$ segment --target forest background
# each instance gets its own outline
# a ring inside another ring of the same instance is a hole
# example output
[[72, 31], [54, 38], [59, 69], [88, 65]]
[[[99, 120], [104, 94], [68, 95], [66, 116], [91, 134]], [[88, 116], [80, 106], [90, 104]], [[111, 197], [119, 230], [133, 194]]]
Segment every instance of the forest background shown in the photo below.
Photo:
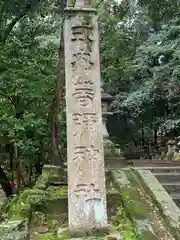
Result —
[[[11, 195], [15, 183], [18, 190], [21, 185], [28, 185], [40, 174], [43, 164], [47, 163], [64, 165], [66, 142], [66, 129], [65, 106], [63, 38], [62, 34], [64, 1], [60, 0], [0, 0], [0, 24], [1, 28], [0, 35], [0, 156], [1, 160], [0, 179], [4, 184], [7, 195]], [[111, 139], [120, 146], [125, 155], [130, 157], [131, 153], [135, 152], [135, 157], [139, 157], [142, 152], [144, 157], [150, 158], [153, 153], [161, 151], [162, 146], [166, 148], [168, 139], [177, 141], [180, 134], [180, 107], [179, 103], [180, 95], [180, 2], [167, 0], [123, 0], [119, 2], [111, 0], [94, 0], [93, 4], [97, 8], [99, 19], [101, 70], [101, 81], [103, 82], [105, 91], [116, 97], [110, 108], [114, 115], [108, 118], [107, 126]], [[7, 183], [11, 180], [11, 186]]]

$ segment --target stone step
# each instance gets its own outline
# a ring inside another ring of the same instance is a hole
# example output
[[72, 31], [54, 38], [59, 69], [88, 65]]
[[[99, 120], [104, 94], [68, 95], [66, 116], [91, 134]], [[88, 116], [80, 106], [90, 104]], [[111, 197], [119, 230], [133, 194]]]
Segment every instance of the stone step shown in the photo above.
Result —
[[177, 182], [179, 181], [180, 183], [180, 173], [178, 172], [173, 173], [169, 172], [170, 173], [162, 172], [157, 172], [153, 174], [155, 175], [154, 176], [161, 182]]
[[[126, 167], [127, 165], [131, 166], [129, 165], [136, 167], [147, 167], [145, 168], [152, 167], [180, 167], [180, 161], [170, 161], [148, 160], [149, 159], [145, 160], [136, 160], [138, 159], [134, 160], [136, 159], [132, 160], [134, 159], [130, 160], [126, 160]], [[119, 160], [121, 159], [116, 159]], [[109, 160], [111, 160], [110, 158]]]
[[172, 167], [169, 166], [165, 167], [149, 167], [148, 169], [154, 173], [160, 173], [158, 172], [169, 173], [173, 174], [176, 173], [180, 173], [180, 167]]
[[167, 182], [163, 183], [164, 182], [161, 183], [164, 188], [165, 188], [168, 193], [180, 193], [180, 182]]
[[180, 207], [180, 193], [171, 193], [170, 195], [173, 200], [178, 207]]
[[180, 173], [180, 167], [178, 166], [166, 166], [162, 167], [155, 166], [151, 167], [135, 167], [135, 169], [138, 168], [136, 169], [149, 170], [153, 173], [162, 173], [160, 172], [165, 173]]

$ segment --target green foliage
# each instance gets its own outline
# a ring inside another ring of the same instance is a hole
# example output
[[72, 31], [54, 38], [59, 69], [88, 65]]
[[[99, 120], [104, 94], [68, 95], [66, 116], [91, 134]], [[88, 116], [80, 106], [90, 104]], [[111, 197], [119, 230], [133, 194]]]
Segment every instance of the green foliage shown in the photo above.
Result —
[[[47, 127], [47, 122], [46, 117], [48, 106], [48, 100], [51, 100], [53, 92], [52, 91], [52, 74], [55, 73], [57, 62], [56, 56], [57, 54], [57, 50], [56, 46], [50, 45], [46, 48], [42, 48], [39, 41], [36, 40], [37, 36], [36, 32], [41, 31], [40, 26], [34, 26], [34, 28], [30, 29], [32, 23], [27, 20], [19, 24], [19, 29], [16, 30], [13, 37], [0, 49], [1, 62], [0, 83], [1, 105], [0, 104], [1, 118], [1, 123], [3, 127], [1, 135], [7, 135], [12, 141], [16, 141], [18, 145], [22, 145], [24, 141], [22, 140], [28, 140], [27, 132], [31, 132], [31, 135], [44, 137], [44, 128]], [[34, 113], [35, 108], [39, 108]]]
[[56, 240], [57, 239], [55, 233], [44, 233], [46, 234], [41, 234], [38, 236], [38, 240]]
[[[0, 123], [1, 127], [0, 132], [0, 147], [11, 145], [18, 149], [18, 155], [17, 159], [13, 159], [13, 165], [17, 162], [24, 166], [29, 167], [33, 164], [39, 162], [44, 162], [47, 158], [47, 151], [49, 151], [51, 140], [50, 133], [51, 129], [50, 118], [50, 114], [52, 110], [52, 103], [55, 92], [56, 80], [58, 76], [58, 55], [60, 38], [61, 24], [62, 17], [59, 11], [59, 5], [55, 4], [56, 1], [23, 1], [10, 0], [12, 1], [0, 1], [1, 25], [0, 46]], [[61, 136], [59, 145], [66, 142], [66, 136], [64, 111], [61, 111], [59, 117], [61, 122], [60, 131]], [[5, 43], [2, 39], [8, 27], [7, 18], [9, 23], [14, 20], [17, 21], [8, 34]], [[19, 14], [25, 9], [27, 2], [32, 5], [24, 12], [22, 18]]]
[[11, 206], [9, 210], [9, 217], [16, 218], [20, 218], [18, 217], [24, 218], [28, 218], [28, 215], [29, 217], [31, 207], [38, 204], [44, 204], [42, 203], [46, 200], [44, 199], [48, 199], [49, 195], [48, 193], [42, 190], [34, 189], [27, 189], [23, 192], [22, 192], [18, 198], [13, 199]]
[[30, 213], [30, 210], [37, 206], [43, 206], [46, 202], [47, 201], [56, 200], [60, 197], [66, 193], [67, 189], [62, 187], [63, 188], [57, 188], [53, 187], [46, 190], [41, 190], [36, 188], [28, 189], [27, 189], [20, 194], [21, 195], [13, 199], [10, 205], [8, 212], [9, 217], [15, 219], [24, 218], [28, 218]]
[[[179, 99], [179, 93], [180, 79], [178, 74], [179, 64], [179, 57], [177, 54], [179, 51], [179, 38], [178, 36], [180, 27], [179, 23], [180, 23], [179, 19], [174, 19], [167, 24], [162, 26], [161, 30], [155, 34], [151, 34], [148, 40], [138, 48], [133, 64], [130, 68], [135, 80], [135, 84], [138, 89], [136, 92], [132, 92], [125, 103], [132, 107], [132, 102], [137, 105], [133, 108], [140, 109], [136, 115], [150, 124], [156, 125], [161, 133], [165, 134], [174, 129], [179, 129], [179, 109], [178, 105]], [[132, 98], [131, 102], [128, 101]]]
[[[171, 13], [175, 11], [179, 14], [179, 5], [175, 7], [168, 0], [166, 5], [158, 3], [159, 9], [156, 5], [150, 5], [145, 1], [140, 1], [135, 8], [141, 7], [142, 10], [146, 6], [149, 12], [145, 12], [153, 19], [153, 24], [149, 26], [147, 39], [142, 38], [140, 43], [137, 38], [133, 40], [130, 29], [126, 26], [130, 40], [129, 44], [132, 45], [134, 40], [136, 41], [134, 54], [131, 49], [123, 45], [122, 48], [128, 52], [124, 53], [118, 54], [118, 46], [111, 42], [111, 46], [116, 46], [116, 54], [113, 54], [114, 58], [119, 60], [125, 58], [125, 65], [121, 64], [123, 67], [123, 73], [118, 72], [112, 59], [108, 63], [108, 69], [106, 65], [108, 73], [104, 72], [107, 78], [110, 71], [109, 68], [113, 68], [113, 74], [118, 74], [117, 80], [113, 79], [108, 81], [113, 82], [113, 90], [116, 86], [116, 91], [119, 91], [116, 100], [113, 104], [112, 109], [116, 113], [116, 117], [110, 117], [111, 125], [117, 129], [109, 128], [110, 132], [121, 144], [130, 143], [133, 139], [133, 143], [141, 141], [142, 137], [142, 129], [145, 134], [145, 138], [152, 138], [154, 134], [153, 131], [157, 131], [159, 135], [177, 137], [180, 133], [179, 117], [180, 111], [179, 104], [179, 88], [180, 84], [179, 71], [179, 44], [180, 22], [176, 15], [172, 16]], [[170, 15], [162, 17], [158, 11], [165, 12]], [[105, 50], [105, 52], [107, 60], [112, 55]], [[155, 31], [154, 22], [160, 27]], [[152, 13], [159, 15], [159, 20]], [[132, 26], [136, 32], [136, 27]], [[117, 36], [114, 37], [117, 41]], [[119, 89], [119, 82], [121, 86]], [[156, 12], [154, 12], [156, 6]]]
[[112, 217], [112, 223], [115, 227], [116, 230], [120, 232], [123, 238], [123, 240], [128, 240], [132, 239], [133, 240], [137, 240], [137, 237], [134, 231], [132, 223], [128, 217], [127, 217], [125, 212], [123, 206], [122, 206], [118, 208], [116, 212], [116, 216], [114, 217]]
[[[106, 88], [110, 89], [112, 93], [117, 93], [118, 91], [122, 91], [122, 89], [128, 89], [127, 79], [124, 78], [126, 71], [126, 66], [130, 55], [132, 50], [131, 39], [130, 37], [131, 33], [130, 29], [127, 29], [123, 20], [123, 14], [121, 14], [124, 8], [120, 8], [116, 1], [109, 1], [103, 4], [103, 10], [99, 17], [100, 21], [100, 42], [101, 64], [101, 71], [102, 79], [105, 83]], [[112, 15], [108, 13], [112, 11]], [[113, 5], [115, 10], [113, 11]]]

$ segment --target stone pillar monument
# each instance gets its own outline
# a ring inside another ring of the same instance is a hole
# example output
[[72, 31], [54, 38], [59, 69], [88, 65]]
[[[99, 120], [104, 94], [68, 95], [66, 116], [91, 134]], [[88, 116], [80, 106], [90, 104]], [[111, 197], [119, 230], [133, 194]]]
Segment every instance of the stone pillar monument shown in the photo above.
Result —
[[96, 230], [107, 229], [107, 223], [106, 195], [105, 182], [104, 155], [103, 149], [102, 120], [100, 82], [99, 44], [98, 26], [96, 10], [92, 8], [89, 0], [76, 0], [74, 6], [66, 7], [65, 12], [64, 39], [65, 43], [65, 65], [66, 87], [67, 121], [67, 137], [68, 171], [68, 206], [69, 228], [70, 234], [82, 234]]

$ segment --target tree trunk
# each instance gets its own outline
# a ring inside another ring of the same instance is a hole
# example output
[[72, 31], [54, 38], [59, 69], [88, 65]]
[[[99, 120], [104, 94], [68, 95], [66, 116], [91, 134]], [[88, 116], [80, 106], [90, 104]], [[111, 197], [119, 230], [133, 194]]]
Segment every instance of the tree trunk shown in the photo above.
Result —
[[12, 188], [14, 189], [14, 171], [13, 162], [14, 152], [14, 148], [12, 143], [8, 143], [7, 145], [6, 143], [6, 148], [9, 155], [9, 166], [11, 174], [11, 175], [10, 179]]
[[144, 138], [144, 127], [142, 127], [141, 130], [141, 147], [144, 152], [145, 141]]
[[1, 167], [0, 165], [0, 183], [2, 187], [2, 189], [3, 189], [5, 193], [8, 198], [12, 196], [13, 192], [12, 186], [11, 185], [5, 173]]
[[39, 150], [39, 155], [35, 164], [34, 163], [35, 171], [35, 177], [36, 179], [42, 174], [42, 170], [43, 166], [45, 163], [45, 154], [46, 150], [44, 142], [41, 141], [41, 142]]
[[157, 141], [157, 129], [154, 129], [154, 145], [156, 148], [158, 144]]
[[12, 187], [14, 190], [14, 174], [13, 161], [13, 151], [8, 153], [10, 154], [10, 165], [11, 175], [11, 179]]
[[17, 183], [16, 192], [18, 193], [20, 189], [21, 184], [20, 175], [20, 165], [19, 152], [19, 148], [16, 144], [15, 142], [14, 144], [14, 154], [15, 158], [13, 159], [15, 159], [16, 173], [16, 179]]
[[40, 163], [36, 163], [35, 166], [35, 170], [36, 180], [42, 173], [43, 164], [39, 162]]
[[59, 64], [58, 62], [59, 75], [57, 79], [55, 93], [54, 97], [50, 114], [51, 122], [51, 131], [52, 145], [53, 157], [52, 155], [53, 160], [52, 160], [54, 165], [58, 165], [63, 166], [63, 160], [61, 152], [60, 154], [59, 143], [59, 136], [58, 138], [59, 132], [59, 116], [60, 106], [63, 100], [64, 94], [64, 85], [65, 81], [64, 70], [64, 44], [63, 31], [63, 27], [64, 21], [62, 21], [62, 29], [60, 42], [59, 55]]
[[26, 183], [25, 179], [23, 175], [23, 170], [22, 172], [21, 166], [19, 170], [20, 183], [22, 183], [23, 187], [27, 184]]
[[17, 23], [25, 16], [31, 11], [37, 7], [40, 2], [40, 0], [31, 1], [33, 0], [29, 1], [25, 1], [25, 5], [21, 8], [23, 9], [19, 9], [19, 12], [11, 19], [10, 19], [9, 23], [4, 30], [5, 31], [1, 31], [0, 38], [0, 44], [5, 44], [6, 41], [8, 37], [12, 31], [12, 30]]

